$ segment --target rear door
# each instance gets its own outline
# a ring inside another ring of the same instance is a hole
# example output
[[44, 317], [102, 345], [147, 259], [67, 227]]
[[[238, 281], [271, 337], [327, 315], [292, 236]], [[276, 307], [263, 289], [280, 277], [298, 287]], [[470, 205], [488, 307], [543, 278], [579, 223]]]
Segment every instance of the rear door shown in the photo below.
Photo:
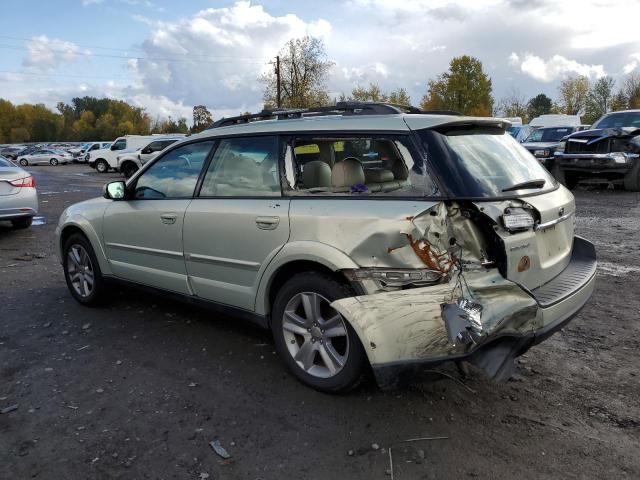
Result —
[[278, 138], [274, 136], [255, 136], [220, 140], [203, 180], [199, 193], [187, 210], [184, 223], [184, 252], [190, 283], [196, 295], [205, 299], [253, 311], [260, 275], [268, 263], [286, 243], [289, 237], [289, 200], [282, 197], [279, 178], [278, 156]]
[[103, 231], [106, 254], [115, 275], [127, 280], [184, 294], [191, 294], [183, 254], [183, 226], [185, 213], [191, 201], [200, 173], [213, 145], [213, 141], [204, 141], [184, 145], [169, 152], [157, 161], [130, 185], [131, 199], [113, 202], [104, 212]]

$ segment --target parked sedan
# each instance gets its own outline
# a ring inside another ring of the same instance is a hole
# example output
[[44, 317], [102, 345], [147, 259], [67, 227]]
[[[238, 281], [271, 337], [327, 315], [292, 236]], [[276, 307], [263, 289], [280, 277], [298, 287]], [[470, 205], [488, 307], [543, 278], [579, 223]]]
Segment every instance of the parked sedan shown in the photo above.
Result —
[[35, 179], [27, 172], [21, 168], [12, 164], [11, 162], [3, 157], [0, 157], [0, 220], [7, 220], [12, 222], [14, 228], [27, 228], [31, 225], [33, 216], [37, 215], [38, 203]]
[[21, 166], [49, 164], [50, 165], [55, 166], [59, 164], [66, 164], [72, 162], [72, 155], [66, 152], [62, 152], [51, 149], [40, 149], [28, 154], [20, 156], [18, 162]]

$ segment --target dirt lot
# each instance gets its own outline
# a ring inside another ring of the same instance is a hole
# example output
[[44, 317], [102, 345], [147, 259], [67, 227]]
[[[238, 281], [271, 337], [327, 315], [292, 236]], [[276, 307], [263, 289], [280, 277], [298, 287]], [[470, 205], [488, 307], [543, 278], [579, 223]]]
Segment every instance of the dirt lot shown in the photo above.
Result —
[[[578, 190], [578, 233], [596, 242], [601, 263], [595, 295], [582, 313], [565, 330], [530, 351], [521, 361], [517, 375], [506, 384], [495, 384], [476, 375], [464, 380], [455, 369], [446, 370], [454, 379], [437, 374], [398, 392], [381, 392], [371, 383], [346, 396], [323, 395], [298, 384], [275, 355], [270, 335], [242, 322], [135, 291], [121, 291], [112, 305], [96, 310], [81, 307], [69, 296], [54, 252], [53, 235], [58, 216], [66, 205], [100, 194], [102, 184], [113, 175], [100, 175], [83, 165], [32, 168], [39, 184], [42, 224], [20, 232], [0, 223], [0, 409], [17, 404], [17, 410], [0, 415], [0, 478], [106, 478], [313, 479], [317, 478], [386, 479], [391, 448], [394, 479], [479, 478], [640, 478], [640, 295], [639, 195], [616, 191]], [[217, 438], [233, 457], [223, 461], [207, 444]], [[417, 437], [448, 437], [443, 439], [402, 442]]]

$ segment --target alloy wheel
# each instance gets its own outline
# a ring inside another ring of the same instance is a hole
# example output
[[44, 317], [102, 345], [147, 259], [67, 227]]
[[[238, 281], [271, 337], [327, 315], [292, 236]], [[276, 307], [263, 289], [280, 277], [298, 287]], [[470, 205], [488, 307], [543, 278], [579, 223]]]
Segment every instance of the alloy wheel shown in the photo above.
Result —
[[75, 244], [68, 249], [67, 256], [67, 272], [71, 284], [77, 294], [81, 297], [85, 298], [90, 296], [93, 290], [94, 284], [94, 271], [90, 256], [83, 246]]
[[292, 297], [285, 307], [282, 324], [284, 339], [289, 352], [300, 368], [310, 375], [320, 378], [327, 378], [332, 377], [339, 373], [347, 362], [349, 351], [349, 339], [347, 330], [344, 320], [341, 315], [330, 306], [330, 301], [318, 293], [310, 292], [303, 292]]

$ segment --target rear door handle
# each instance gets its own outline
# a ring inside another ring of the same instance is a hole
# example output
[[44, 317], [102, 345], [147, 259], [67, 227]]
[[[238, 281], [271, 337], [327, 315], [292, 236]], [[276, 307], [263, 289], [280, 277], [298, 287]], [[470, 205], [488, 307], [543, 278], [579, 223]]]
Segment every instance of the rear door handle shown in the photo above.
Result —
[[165, 214], [161, 214], [160, 217], [163, 223], [168, 225], [175, 224], [175, 223], [177, 219], [177, 214], [166, 213]]
[[273, 230], [277, 228], [279, 224], [280, 217], [275, 216], [260, 216], [255, 219], [258, 228], [265, 230]]

